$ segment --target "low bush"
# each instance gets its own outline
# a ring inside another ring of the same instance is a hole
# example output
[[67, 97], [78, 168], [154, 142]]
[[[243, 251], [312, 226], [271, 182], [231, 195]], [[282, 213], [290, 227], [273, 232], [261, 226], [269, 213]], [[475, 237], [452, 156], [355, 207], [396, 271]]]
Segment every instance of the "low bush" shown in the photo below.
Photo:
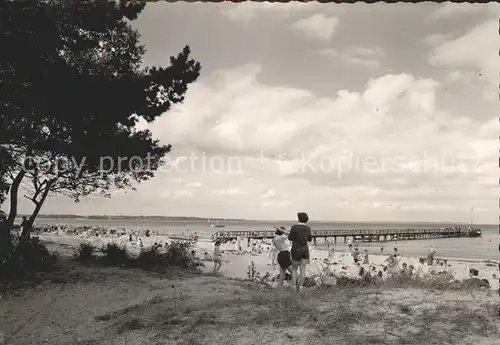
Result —
[[96, 251], [96, 247], [90, 243], [81, 243], [78, 248], [77, 253], [75, 253], [75, 258], [77, 261], [84, 262], [90, 262], [94, 260], [95, 260], [94, 254]]
[[104, 265], [115, 266], [126, 266], [131, 260], [131, 258], [125, 247], [120, 246], [114, 243], [109, 243], [102, 247], [101, 251], [103, 255], [99, 259]]
[[50, 270], [54, 266], [57, 261], [57, 257], [55, 254], [51, 254], [48, 250], [40, 241], [38, 237], [34, 237], [27, 239], [21, 239], [18, 244], [16, 251], [23, 264], [23, 268], [29, 271], [43, 271]]
[[134, 256], [128, 252], [126, 248], [114, 243], [110, 243], [99, 249], [88, 243], [81, 243], [75, 255], [75, 260], [82, 262], [95, 262], [107, 266], [113, 266], [133, 268], [138, 268], [146, 270], [155, 270], [165, 268], [175, 268], [197, 270], [202, 266], [199, 259], [191, 254], [192, 243], [184, 242], [172, 242], [169, 246], [161, 248], [155, 247], [143, 248], [139, 254]]
[[51, 254], [43, 244], [41, 244], [38, 237], [35, 237], [27, 239], [13, 239], [10, 250], [3, 255], [2, 263], [0, 261], [0, 281], [4, 281], [19, 280], [27, 278], [30, 275], [37, 272], [46, 272], [51, 270], [57, 262], [57, 255]]
[[131, 267], [139, 268], [147, 270], [161, 265], [164, 259], [155, 246], [150, 248], [143, 248], [137, 257], [133, 258], [130, 262]]
[[189, 242], [180, 242], [173, 242], [167, 247], [165, 252], [163, 255], [163, 263], [168, 266], [175, 267], [190, 269], [196, 267], [196, 262], [195, 258], [191, 254], [191, 249], [193, 245]]

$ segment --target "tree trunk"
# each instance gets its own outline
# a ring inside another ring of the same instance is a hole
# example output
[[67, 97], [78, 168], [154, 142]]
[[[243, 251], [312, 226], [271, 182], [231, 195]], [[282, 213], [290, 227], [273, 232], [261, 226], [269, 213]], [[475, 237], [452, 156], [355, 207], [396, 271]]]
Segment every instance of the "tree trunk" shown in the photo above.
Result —
[[14, 222], [17, 215], [17, 211], [18, 191], [20, 184], [26, 173], [24, 169], [21, 169], [13, 181], [10, 188], [10, 209], [8, 218], [4, 221], [0, 223], [0, 264], [2, 264], [5, 260], [9, 260], [11, 249], [12, 251], [12, 244], [10, 234]]
[[4, 240], [9, 238], [9, 233], [11, 230], [17, 215], [18, 197], [18, 192], [20, 184], [26, 173], [24, 169], [21, 169], [13, 181], [10, 188], [10, 209], [8, 217], [5, 221], [1, 223], [0, 228], [0, 234], [1, 238], [0, 241], [4, 242]]
[[25, 229], [23, 229], [21, 236], [23, 238], [29, 238], [34, 221], [39, 213], [48, 194], [50, 190], [50, 188], [53, 183], [52, 181], [49, 181], [45, 187], [45, 188], [39, 201], [35, 203], [36, 206], [33, 212], [30, 216], [28, 220], [28, 224], [26, 225]]

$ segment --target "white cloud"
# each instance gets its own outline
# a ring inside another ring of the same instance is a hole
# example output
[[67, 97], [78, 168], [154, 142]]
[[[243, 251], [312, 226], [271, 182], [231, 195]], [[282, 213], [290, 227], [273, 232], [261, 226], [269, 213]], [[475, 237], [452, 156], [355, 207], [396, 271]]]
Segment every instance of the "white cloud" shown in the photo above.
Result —
[[315, 51], [320, 55], [322, 55], [326, 57], [333, 58], [338, 57], [339, 54], [338, 53], [335, 49], [331, 48], [325, 48], [327, 49], [322, 49]]
[[377, 68], [381, 66], [379, 61], [384, 55], [383, 50], [379, 47], [374, 48], [366, 47], [357, 46], [346, 48], [340, 56], [341, 61], [345, 63], [354, 65], [358, 65], [370, 68]]
[[[243, 170], [237, 174], [198, 173], [191, 176], [212, 189], [200, 190], [194, 199], [225, 208], [240, 207], [256, 213], [264, 206], [272, 219], [304, 209], [312, 210], [315, 218], [331, 218], [331, 209], [342, 211], [346, 218], [394, 219], [394, 212], [430, 212], [424, 205], [432, 204], [435, 210], [456, 209], [456, 217], [472, 204], [488, 209], [495, 192], [485, 181], [496, 181], [497, 170], [487, 162], [496, 161], [497, 142], [489, 127], [465, 117], [455, 117], [436, 107], [435, 97], [440, 84], [430, 78], [417, 78], [408, 74], [386, 75], [369, 81], [364, 89], [354, 91], [340, 90], [333, 96], [320, 98], [307, 91], [288, 87], [271, 87], [258, 82], [259, 65], [248, 65], [204, 78], [191, 87], [185, 103], [172, 109], [169, 115], [156, 121], [151, 127], [155, 134], [173, 144], [179, 155], [182, 150], [206, 151], [208, 156], [239, 157]], [[364, 200], [364, 205], [352, 208], [359, 200]], [[475, 165], [479, 158], [484, 162], [479, 168]]]
[[214, 190], [213, 189], [212, 194], [218, 195], [229, 196], [246, 195], [247, 193], [247, 191], [237, 188], [228, 188], [224, 189]]
[[272, 188], [270, 188], [264, 192], [261, 196], [262, 199], [267, 199], [272, 198], [276, 195], [276, 191]]
[[429, 62], [438, 66], [448, 66], [451, 68], [461, 68], [476, 69], [478, 77], [490, 83], [489, 87], [493, 86], [496, 88], [499, 80], [498, 73], [500, 65], [498, 55], [498, 47], [500, 47], [500, 38], [498, 34], [498, 20], [491, 20], [475, 27], [467, 33], [456, 39], [445, 42], [433, 49], [430, 55]]
[[459, 82], [467, 84], [471, 82], [477, 78], [477, 74], [474, 73], [470, 71], [464, 70], [455, 70], [451, 72], [447, 75], [447, 80], [451, 82]]
[[434, 33], [436, 34], [432, 34], [424, 38], [424, 42], [429, 45], [432, 46], [434, 46], [442, 43], [452, 38], [454, 34], [450, 33], [445, 34], [441, 33]]
[[260, 3], [254, 2], [245, 2], [240, 4], [227, 4], [227, 3], [220, 7], [220, 12], [230, 20], [247, 24], [253, 20], [256, 17], [263, 14], [271, 14], [274, 18], [278, 17], [282, 17], [286, 18], [298, 13], [313, 10], [319, 7], [321, 5], [313, 2], [307, 3], [292, 2], [285, 4], [281, 3], [261, 2]]
[[375, 48], [363, 47], [357, 46], [359, 47], [354, 47], [350, 49], [350, 53], [354, 55], [363, 56], [370, 56], [368, 57], [375, 56], [380, 56], [384, 55], [383, 51], [380, 47]]
[[190, 182], [185, 184], [185, 188], [188, 189], [198, 189], [202, 187], [204, 185], [201, 182], [197, 181], [193, 182]]
[[345, 55], [342, 55], [342, 61], [343, 61], [349, 64], [366, 66], [364, 67], [376, 68], [380, 67], [380, 65], [379, 61], [371, 59], [363, 59], [358, 57], [347, 55], [343, 54]]
[[192, 190], [188, 189], [184, 190], [180, 190], [168, 195], [170, 197], [177, 198], [175, 199], [180, 199], [189, 198], [187, 199], [193, 198], [196, 192]]
[[339, 23], [339, 19], [336, 17], [328, 17], [323, 14], [315, 14], [309, 17], [301, 19], [294, 23], [292, 27], [296, 30], [300, 32], [309, 38], [316, 39], [324, 41], [328, 41], [334, 34], [335, 30]]
[[[312, 219], [403, 221], [441, 220], [467, 221], [470, 207], [488, 211], [476, 221], [497, 221], [498, 181], [498, 120], [494, 118], [496, 103], [481, 99], [481, 93], [490, 98], [497, 92], [498, 58], [497, 19], [464, 35], [465, 21], [446, 21], [429, 20], [427, 12], [408, 17], [404, 6], [383, 6], [374, 14], [373, 5], [332, 6], [314, 3], [275, 4], [246, 2], [241, 4], [221, 4], [219, 8], [203, 9], [206, 5], [176, 5], [172, 12], [150, 8], [136, 24], [148, 49], [146, 63], [163, 64], [186, 42], [193, 47], [193, 56], [203, 64], [200, 79], [189, 87], [184, 104], [179, 104], [153, 124], [139, 123], [140, 128], [151, 128], [155, 137], [174, 146], [166, 159], [177, 163], [160, 170], [152, 180], [139, 184], [137, 192], [116, 193], [111, 201], [95, 197], [75, 205], [62, 198], [44, 205], [43, 213], [158, 214], [290, 219], [300, 210], [308, 211]], [[326, 31], [318, 23], [303, 26], [311, 40], [300, 46], [299, 33], [291, 29], [293, 22], [323, 12], [313, 17], [323, 19]], [[407, 26], [406, 33], [371, 34], [373, 27], [397, 27]], [[185, 26], [194, 20], [203, 22], [207, 30], [188, 30]], [[432, 49], [434, 68], [420, 58], [426, 52], [419, 49]], [[451, 32], [427, 37], [428, 47], [422, 45], [422, 24], [429, 33]], [[484, 16], [478, 12], [464, 19], [473, 22], [489, 15], [486, 9]], [[22, 211], [32, 211], [33, 205], [21, 197]], [[162, 39], [168, 32], [179, 32], [175, 40]], [[228, 69], [247, 62], [262, 63], [263, 69], [257, 64]], [[245, 41], [238, 49], [237, 31]], [[339, 28], [335, 17], [342, 18], [348, 17]], [[193, 153], [198, 160], [191, 166], [189, 158]], [[171, 20], [174, 15], [193, 20]], [[433, 72], [444, 79], [436, 82]], [[238, 28], [239, 23], [250, 24], [245, 28]], [[302, 55], [303, 49], [310, 49], [307, 56]], [[411, 50], [411, 54], [401, 54], [402, 50]], [[269, 49], [274, 40], [277, 49]], [[272, 33], [272, 39], [261, 39]], [[386, 76], [385, 68], [393, 70]], [[224, 69], [212, 74], [219, 66]]]
[[399, 75], [386, 75], [377, 79], [371, 79], [368, 83], [367, 88], [363, 95], [363, 99], [377, 109], [385, 109], [397, 100], [403, 100], [411, 106], [432, 114], [435, 110], [435, 93], [438, 83], [431, 79], [421, 79], [415, 80], [411, 75], [401, 74]]
[[454, 18], [460, 15], [471, 15], [479, 13], [484, 13], [496, 15], [499, 13], [498, 5], [493, 3], [487, 4], [454, 3], [447, 2], [437, 9], [431, 13], [431, 17], [435, 19]]
[[292, 202], [287, 200], [283, 200], [285, 201], [265, 201], [261, 202], [261, 207], [265, 208], [278, 209], [282, 209], [287, 207], [288, 206], [292, 205]]

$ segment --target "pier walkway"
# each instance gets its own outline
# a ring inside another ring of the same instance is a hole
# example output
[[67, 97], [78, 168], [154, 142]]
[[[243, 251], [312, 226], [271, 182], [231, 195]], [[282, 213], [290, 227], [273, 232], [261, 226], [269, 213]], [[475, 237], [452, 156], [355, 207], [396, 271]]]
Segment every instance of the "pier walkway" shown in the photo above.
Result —
[[[358, 241], [364, 242], [381, 241], [408, 240], [448, 238], [469, 237], [481, 237], [481, 230], [473, 227], [453, 227], [455, 228], [429, 229], [359, 229], [337, 230], [312, 230], [313, 243], [316, 244], [317, 238], [323, 238], [326, 243], [328, 238], [333, 238], [336, 243], [338, 238], [343, 238], [345, 243], [348, 238], [352, 238], [353, 242]], [[240, 231], [222, 230], [212, 234], [212, 241], [221, 240], [233, 240], [238, 238], [255, 239], [270, 239], [274, 237], [275, 230], [253, 231]]]

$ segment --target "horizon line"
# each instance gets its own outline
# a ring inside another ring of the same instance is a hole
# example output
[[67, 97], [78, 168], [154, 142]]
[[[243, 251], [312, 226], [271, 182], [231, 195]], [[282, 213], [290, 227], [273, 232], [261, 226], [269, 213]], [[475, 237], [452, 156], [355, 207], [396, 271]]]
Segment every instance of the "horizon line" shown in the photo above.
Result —
[[[40, 214], [36, 217], [42, 218], [59, 217], [67, 217], [71, 216], [77, 218], [101, 217], [116, 218], [122, 217], [131, 218], [164, 218], [168, 219], [181, 218], [190, 218], [202, 220], [216, 220], [239, 221], [271, 222], [293, 222], [296, 220], [290, 219], [259, 219], [241, 218], [219, 217], [193, 216], [175, 216], [153, 215], [103, 215], [95, 214], [91, 215], [77, 214], [63, 213], [61, 214]], [[390, 221], [358, 220], [342, 220], [338, 221], [334, 220], [329, 220], [319, 219], [317, 220], [311, 220], [312, 223], [317, 222], [346, 223], [370, 223], [374, 224], [378, 223], [385, 224], [389, 223], [396, 224], [464, 224], [471, 225], [467, 222], [449, 221]], [[488, 225], [500, 225], [497, 223], [477, 223], [475, 224]], [[28, 214], [20, 214], [16, 217], [31, 216]]]

